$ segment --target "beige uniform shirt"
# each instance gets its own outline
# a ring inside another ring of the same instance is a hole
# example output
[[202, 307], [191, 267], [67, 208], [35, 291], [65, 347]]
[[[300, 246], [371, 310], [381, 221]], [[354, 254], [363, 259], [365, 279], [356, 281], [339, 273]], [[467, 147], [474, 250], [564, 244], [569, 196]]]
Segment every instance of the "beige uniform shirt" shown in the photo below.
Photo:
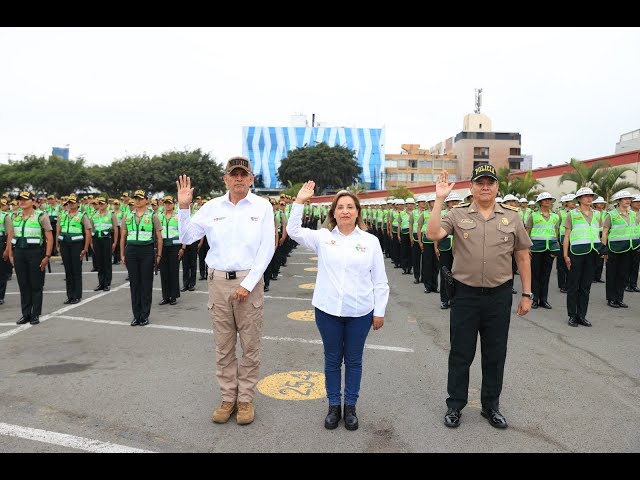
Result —
[[512, 279], [512, 256], [514, 251], [528, 250], [532, 243], [526, 231], [518, 212], [495, 202], [493, 212], [487, 220], [478, 212], [475, 202], [468, 205], [452, 208], [441, 221], [442, 228], [449, 234], [454, 234], [452, 275], [456, 280], [468, 286], [490, 288], [499, 286]]

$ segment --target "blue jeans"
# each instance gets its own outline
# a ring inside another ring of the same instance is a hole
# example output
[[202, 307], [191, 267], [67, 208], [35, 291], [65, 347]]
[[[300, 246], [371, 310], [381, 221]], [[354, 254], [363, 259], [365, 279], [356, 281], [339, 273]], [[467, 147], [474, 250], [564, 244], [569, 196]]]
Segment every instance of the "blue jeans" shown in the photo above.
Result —
[[362, 371], [362, 360], [365, 341], [372, 325], [373, 311], [361, 317], [341, 317], [330, 315], [316, 308], [315, 313], [316, 323], [320, 332], [324, 346], [325, 372], [325, 384], [329, 405], [334, 406], [341, 405], [341, 369], [344, 358], [345, 368], [345, 387], [344, 404], [349, 405], [356, 405], [359, 394]]

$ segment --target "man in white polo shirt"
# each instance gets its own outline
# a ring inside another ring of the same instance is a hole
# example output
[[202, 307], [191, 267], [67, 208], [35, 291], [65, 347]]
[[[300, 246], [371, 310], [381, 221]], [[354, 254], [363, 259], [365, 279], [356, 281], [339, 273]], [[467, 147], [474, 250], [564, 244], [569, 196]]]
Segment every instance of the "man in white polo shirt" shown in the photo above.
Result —
[[[179, 210], [179, 241], [184, 244], [191, 244], [206, 235], [210, 247], [205, 259], [208, 268], [209, 312], [213, 326], [216, 349], [216, 376], [221, 389], [222, 404], [213, 412], [212, 420], [217, 423], [226, 423], [237, 408], [237, 423], [243, 425], [254, 422], [254, 399], [259, 376], [260, 354], [260, 343], [263, 320], [263, 275], [274, 253], [275, 235], [274, 217], [269, 202], [248, 191], [254, 180], [249, 160], [243, 157], [233, 157], [227, 161], [224, 178], [228, 191], [225, 195], [207, 202], [191, 218], [189, 210], [193, 195], [190, 178], [183, 174], [177, 182]], [[239, 363], [236, 357], [236, 337], [239, 333], [243, 353]]]

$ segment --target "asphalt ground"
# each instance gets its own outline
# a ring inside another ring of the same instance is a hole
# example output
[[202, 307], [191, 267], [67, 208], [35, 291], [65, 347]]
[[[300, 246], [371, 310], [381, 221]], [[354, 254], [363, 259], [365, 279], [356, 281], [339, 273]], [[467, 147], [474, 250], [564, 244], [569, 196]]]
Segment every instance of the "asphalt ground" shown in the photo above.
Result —
[[[65, 306], [64, 271], [59, 259], [52, 262], [53, 273], [46, 276], [42, 323], [36, 326], [15, 326], [20, 314], [16, 274], [8, 285], [5, 305], [0, 306], [0, 452], [154, 451], [161, 452], [640, 452], [640, 293], [625, 293], [626, 310], [606, 307], [603, 284], [593, 284], [588, 317], [593, 328], [567, 326], [566, 296], [558, 291], [554, 266], [549, 297], [553, 310], [536, 309], [523, 318], [512, 315], [501, 408], [510, 425], [505, 431], [492, 428], [480, 414], [480, 351], [471, 369], [469, 400], [458, 429], [444, 427], [449, 333], [449, 310], [439, 310], [439, 294], [423, 294], [423, 287], [386, 261], [391, 292], [383, 329], [369, 334], [364, 355], [362, 384], [357, 409], [361, 427], [356, 431], [327, 430], [322, 427], [327, 408], [323, 380], [323, 351], [310, 304], [314, 286], [316, 261], [313, 253], [297, 247], [266, 295], [259, 391], [256, 398], [256, 420], [249, 426], [237, 426], [234, 417], [225, 425], [211, 423], [211, 412], [221, 402], [215, 375], [215, 354], [207, 306], [206, 282], [198, 280], [195, 292], [183, 292], [176, 306], [160, 306], [160, 277], [155, 277], [150, 326], [131, 327], [130, 293], [123, 266], [115, 266], [111, 292], [92, 292], [98, 281], [89, 261], [83, 263], [83, 302]], [[516, 275], [516, 290], [522, 291]]]

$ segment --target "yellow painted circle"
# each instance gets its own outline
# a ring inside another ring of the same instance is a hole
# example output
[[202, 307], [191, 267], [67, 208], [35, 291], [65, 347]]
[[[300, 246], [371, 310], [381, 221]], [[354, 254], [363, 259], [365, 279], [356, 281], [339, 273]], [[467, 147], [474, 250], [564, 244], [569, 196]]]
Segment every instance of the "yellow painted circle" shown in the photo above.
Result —
[[318, 267], [308, 267], [303, 269], [306, 271], [312, 272], [316, 272], [318, 271]]
[[318, 259], [318, 257], [316, 256], [312, 256], [314, 257], [309, 257], [309, 260], [312, 260], [317, 261]]
[[287, 317], [293, 320], [306, 321], [315, 321], [315, 314], [314, 310], [304, 310], [302, 311], [295, 311], [288, 314]]
[[300, 283], [299, 288], [306, 289], [314, 289], [315, 287], [315, 283], [304, 283], [306, 284], [301, 284]]
[[282, 400], [312, 400], [326, 397], [325, 382], [325, 375], [319, 372], [299, 371], [292, 371], [290, 372], [277, 373], [266, 377], [259, 381], [257, 385], [258, 390], [263, 394], [270, 397]]

